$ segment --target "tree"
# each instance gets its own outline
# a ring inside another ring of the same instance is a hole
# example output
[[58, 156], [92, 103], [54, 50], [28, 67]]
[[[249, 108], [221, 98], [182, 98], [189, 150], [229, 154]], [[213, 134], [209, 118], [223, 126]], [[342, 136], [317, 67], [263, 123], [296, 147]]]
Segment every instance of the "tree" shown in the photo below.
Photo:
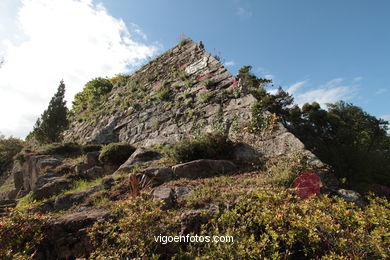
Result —
[[23, 141], [17, 138], [12, 137], [6, 138], [5, 139], [4, 135], [0, 134], [0, 177], [11, 165], [12, 167], [13, 158], [23, 147]]
[[100, 98], [108, 93], [112, 90], [113, 86], [112, 82], [106, 78], [97, 77], [86, 83], [82, 91], [76, 94], [73, 102], [72, 111], [76, 113], [88, 108], [92, 108], [96, 106], [100, 102]]
[[387, 136], [388, 122], [370, 115], [359, 107], [340, 101], [334, 104], [328, 104], [328, 111], [322, 109], [318, 103], [306, 104], [300, 110], [297, 106], [290, 110], [290, 117], [286, 120], [290, 123], [287, 126], [305, 145], [309, 149], [319, 157], [323, 161], [333, 167], [336, 175], [340, 178], [346, 178], [347, 184], [354, 186], [358, 184], [366, 185], [372, 183], [377, 183], [390, 185], [390, 137]]
[[66, 102], [64, 99], [65, 89], [65, 85], [62, 79], [55, 95], [52, 98], [47, 109], [43, 113], [37, 120], [32, 133], [28, 135], [33, 137], [41, 144], [45, 143], [49, 143], [61, 141], [62, 138], [61, 133], [68, 127], [69, 123], [67, 118], [68, 110], [66, 106]]

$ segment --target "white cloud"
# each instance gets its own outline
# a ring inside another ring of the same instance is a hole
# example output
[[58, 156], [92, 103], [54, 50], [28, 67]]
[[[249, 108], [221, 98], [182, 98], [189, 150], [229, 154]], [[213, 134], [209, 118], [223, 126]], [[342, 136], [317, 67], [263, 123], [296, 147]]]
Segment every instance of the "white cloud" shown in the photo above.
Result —
[[252, 16], [252, 12], [251, 12], [248, 10], [242, 7], [238, 7], [236, 11], [236, 14], [241, 17], [244, 18], [248, 18]]
[[236, 63], [232, 60], [230, 61], [224, 62], [224, 66], [227, 67], [234, 66], [235, 64]]
[[137, 35], [144, 39], [148, 39], [138, 26], [131, 24], [130, 31], [123, 21], [110, 15], [102, 4], [95, 4], [90, 0], [23, 0], [17, 16], [17, 20], [23, 33], [19, 37], [26, 40], [17, 43], [11, 39], [3, 39], [0, 43], [5, 47], [4, 55], [5, 61], [0, 70], [0, 130], [3, 134], [24, 137], [31, 129], [36, 119], [47, 106], [50, 99], [55, 92], [61, 79], [65, 81], [68, 106], [76, 93], [80, 91], [85, 83], [94, 77], [103, 76], [112, 76], [117, 73], [122, 73], [138, 65], [147, 58], [154, 55], [159, 47], [155, 44], [148, 45], [135, 40]]
[[355, 81], [359, 81], [363, 80], [363, 77], [359, 76], [357, 77], [356, 77], [352, 80]]
[[379, 95], [387, 92], [389, 90], [385, 88], [380, 88], [374, 93], [378, 95]]
[[297, 92], [300, 88], [308, 82], [308, 80], [303, 80], [305, 81], [300, 81], [295, 83], [287, 88], [286, 91], [291, 94], [293, 94]]
[[290, 86], [286, 88], [286, 91], [293, 95], [295, 102], [300, 106], [306, 103], [311, 103], [315, 101], [319, 103], [321, 107], [326, 108], [326, 103], [332, 103], [336, 102], [340, 100], [347, 100], [354, 96], [356, 92], [355, 86], [341, 84], [345, 81], [341, 78], [338, 78], [331, 80], [317, 88], [312, 88], [308, 90], [302, 88], [310, 81], [306, 80], [297, 82]]

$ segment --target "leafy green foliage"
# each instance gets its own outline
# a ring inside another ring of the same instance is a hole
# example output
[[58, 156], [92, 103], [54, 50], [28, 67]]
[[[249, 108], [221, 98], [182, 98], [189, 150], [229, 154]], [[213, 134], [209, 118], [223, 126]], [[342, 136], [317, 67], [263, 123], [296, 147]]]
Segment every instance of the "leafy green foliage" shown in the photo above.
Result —
[[[100, 101], [102, 97], [111, 92], [113, 85], [109, 79], [105, 78], [98, 77], [93, 79], [85, 84], [85, 86], [82, 91], [76, 94], [73, 103], [72, 111], [76, 112], [89, 108], [95, 107]], [[115, 82], [121, 80], [123, 80], [120, 78], [112, 80]]]
[[17, 138], [9, 137], [10, 138], [5, 138], [1, 136], [0, 137], [0, 175], [9, 168], [10, 168], [13, 162], [13, 157], [17, 154], [22, 150], [24, 143], [23, 141]]
[[83, 145], [81, 148], [82, 153], [85, 154], [89, 152], [101, 151], [100, 150], [102, 149], [102, 145], [96, 144], [86, 144], [88, 145]]
[[251, 91], [263, 88], [272, 82], [272, 80], [265, 79], [261, 78], [257, 78], [251, 71], [252, 67], [250, 66], [244, 66], [239, 70], [238, 75], [238, 77], [242, 80], [242, 84], [247, 90]]
[[213, 93], [208, 91], [203, 91], [205, 92], [200, 93], [200, 100], [202, 103], [206, 103], [213, 97]]
[[75, 143], [52, 143], [50, 144], [41, 146], [35, 149], [34, 152], [38, 154], [49, 155], [61, 155], [67, 157], [72, 156], [76, 156], [80, 155], [81, 151], [81, 146]]
[[285, 187], [290, 187], [296, 177], [304, 171], [310, 168], [309, 164], [306, 157], [301, 154], [295, 154], [288, 157], [277, 157], [266, 161], [265, 166], [266, 171], [269, 178], [270, 183]]
[[126, 201], [114, 204], [112, 210], [112, 217], [111, 221], [102, 220], [95, 223], [89, 231], [90, 238], [95, 249], [90, 258], [97, 258], [127, 259], [138, 258], [157, 258], [156, 254], [161, 254], [163, 251], [166, 255], [177, 246], [170, 244], [170, 249], [160, 243], [154, 242], [154, 236], [176, 234], [179, 232], [175, 218], [174, 212], [161, 210], [158, 203], [147, 199], [143, 196], [139, 196]]
[[62, 141], [61, 133], [68, 128], [69, 122], [67, 118], [68, 110], [66, 106], [65, 95], [65, 85], [63, 81], [61, 81], [56, 94], [52, 98], [47, 109], [43, 113], [37, 120], [33, 130], [26, 139], [35, 138], [39, 143], [43, 144]]
[[311, 150], [323, 161], [333, 166], [336, 174], [339, 178], [346, 178], [348, 183], [353, 186], [360, 183], [378, 183], [390, 185], [390, 138], [385, 134], [389, 124], [385, 121], [374, 117], [365, 112], [360, 108], [341, 101], [340, 102], [328, 105], [328, 111], [321, 109], [318, 103], [306, 104], [302, 107], [302, 110], [297, 107], [291, 109], [288, 128], [303, 141], [307, 147]]
[[129, 144], [125, 143], [112, 143], [102, 147], [99, 157], [99, 160], [103, 163], [108, 164], [119, 165], [125, 162], [135, 150], [135, 148]]
[[178, 162], [186, 162], [199, 159], [231, 159], [234, 144], [227, 137], [227, 136], [220, 133], [207, 133], [205, 134], [198, 135], [192, 138], [187, 138], [178, 142], [171, 147], [168, 151], [168, 155], [174, 160]]
[[0, 235], [1, 239], [0, 248], [0, 254], [3, 259], [29, 259], [37, 248], [40, 242], [44, 237], [44, 226], [47, 222], [48, 218], [46, 216], [42, 216], [38, 214], [25, 214], [17, 210], [13, 210], [10, 215], [0, 219]]
[[354, 205], [346, 202], [341, 199], [336, 199], [323, 196], [305, 200], [300, 199], [288, 192], [263, 192], [255, 191], [244, 198], [232, 209], [225, 211], [222, 215], [215, 218], [203, 227], [202, 235], [229, 235], [234, 237], [234, 243], [197, 243], [191, 244], [177, 257], [200, 257], [210, 259], [224, 259], [229, 251], [229, 258], [238, 259], [316, 259], [320, 258], [331, 259], [351, 258], [362, 259], [385, 259], [389, 257], [388, 247], [389, 243], [389, 221], [387, 217], [390, 213], [389, 202], [384, 199], [376, 198], [369, 198], [370, 202], [368, 206], [361, 209]]

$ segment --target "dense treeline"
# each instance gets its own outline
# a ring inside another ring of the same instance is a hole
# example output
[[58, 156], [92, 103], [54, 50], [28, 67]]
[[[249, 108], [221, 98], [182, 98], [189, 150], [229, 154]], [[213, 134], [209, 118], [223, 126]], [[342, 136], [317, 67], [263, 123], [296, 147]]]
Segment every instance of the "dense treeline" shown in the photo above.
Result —
[[269, 111], [278, 115], [285, 126], [299, 138], [304, 143], [306, 147], [319, 157], [322, 161], [330, 165], [339, 179], [347, 185], [362, 185], [363, 190], [369, 184], [379, 184], [390, 185], [390, 138], [387, 133], [388, 127], [388, 122], [374, 117], [353, 104], [340, 101], [334, 104], [328, 104], [327, 109], [321, 108], [318, 103], [304, 104], [301, 108], [294, 104], [294, 98], [281, 88], [274, 94], [267, 93], [264, 88], [271, 82], [257, 78], [250, 71], [250, 67], [246, 66], [238, 73], [245, 74], [244, 78], [249, 84], [252, 93], [258, 100], [255, 108]]

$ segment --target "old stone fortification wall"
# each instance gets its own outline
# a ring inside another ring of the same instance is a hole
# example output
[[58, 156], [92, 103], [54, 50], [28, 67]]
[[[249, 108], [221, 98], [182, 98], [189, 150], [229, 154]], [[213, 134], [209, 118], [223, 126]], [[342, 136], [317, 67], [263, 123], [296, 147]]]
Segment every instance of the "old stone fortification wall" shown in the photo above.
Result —
[[[305, 149], [303, 143], [285, 128], [282, 124], [275, 121], [272, 126], [259, 133], [254, 134], [248, 131], [248, 125], [252, 118], [251, 107], [257, 100], [251, 95], [240, 96], [239, 88], [235, 79], [215, 58], [205, 51], [201, 43], [197, 44], [188, 39], [186, 44], [169, 50], [137, 71], [132, 77], [139, 79], [149, 77], [149, 81], [142, 81], [138, 87], [147, 89], [150, 97], [149, 104], [137, 111], [132, 108], [119, 108], [113, 113], [102, 114], [93, 121], [73, 122], [70, 129], [65, 135], [65, 141], [73, 141], [81, 143], [106, 143], [122, 141], [127, 142], [140, 146], [151, 146], [156, 144], [173, 143], [179, 140], [183, 136], [201, 131], [211, 131], [216, 129], [226, 131], [233, 140], [240, 141], [249, 145], [265, 157], [274, 157], [299, 152], [307, 155], [315, 165], [322, 166], [321, 162], [310, 152]], [[156, 100], [154, 96], [163, 80], [168, 87], [169, 91], [169, 100]], [[110, 107], [114, 106], [115, 95], [122, 92], [122, 98], [126, 98], [125, 86], [114, 88], [112, 95], [103, 106]], [[179, 72], [180, 76], [172, 76], [172, 71]]]

